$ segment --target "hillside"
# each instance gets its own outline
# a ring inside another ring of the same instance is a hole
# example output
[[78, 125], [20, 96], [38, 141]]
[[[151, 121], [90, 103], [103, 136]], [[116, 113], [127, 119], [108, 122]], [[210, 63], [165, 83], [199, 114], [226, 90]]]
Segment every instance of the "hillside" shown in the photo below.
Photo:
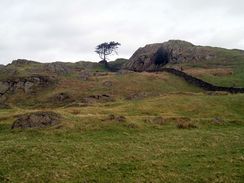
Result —
[[[61, 62], [47, 63], [25, 60], [15, 60], [9, 65], [0, 67], [0, 162], [0, 182], [169, 182], [242, 182], [243, 178], [244, 116], [244, 94], [219, 91], [211, 91], [189, 82], [183, 78], [170, 72], [157, 72], [161, 67], [166, 69], [173, 68], [192, 77], [196, 77], [215, 85], [231, 87], [235, 82], [235, 87], [244, 87], [243, 73], [244, 63], [242, 51], [207, 47], [197, 47], [187, 42], [176, 42], [178, 44], [176, 53], [184, 47], [182, 54], [191, 54], [187, 51], [192, 50], [195, 57], [202, 49], [214, 57], [202, 56], [200, 60], [182, 60], [176, 61], [170, 57], [167, 63], [161, 58], [166, 58], [165, 53], [157, 58], [162, 61], [160, 66], [149, 66], [139, 72], [132, 71], [137, 62], [136, 58], [143, 54], [145, 63], [153, 64], [153, 60], [147, 59], [148, 52], [142, 48], [133, 55], [130, 60], [120, 59], [106, 64], [87, 62], [65, 63]], [[146, 46], [152, 54], [151, 46]]]
[[244, 87], [244, 55], [242, 50], [232, 50], [221, 48], [205, 46], [197, 46], [185, 41], [175, 40], [171, 40], [163, 43], [150, 44], [138, 49], [133, 55], [130, 59], [130, 61], [124, 64], [123, 68], [138, 71], [157, 70], [164, 67], [172, 67], [181, 70], [183, 69], [185, 72], [209, 82], [221, 86], [227, 86]]

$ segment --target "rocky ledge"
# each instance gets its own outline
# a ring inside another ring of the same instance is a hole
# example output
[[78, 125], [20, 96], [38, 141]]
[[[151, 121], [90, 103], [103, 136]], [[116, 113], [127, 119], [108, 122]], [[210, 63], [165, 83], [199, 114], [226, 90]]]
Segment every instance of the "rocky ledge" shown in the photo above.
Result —
[[136, 71], [141, 71], [156, 70], [161, 67], [169, 63], [174, 63], [195, 62], [209, 60], [210, 60], [216, 57], [216, 52], [213, 48], [200, 46], [196, 46], [191, 43], [185, 41], [177, 40], [170, 40], [170, 41], [162, 43], [150, 44], [142, 48], [140, 48], [134, 53], [130, 59], [123, 67], [125, 69]]
[[54, 82], [54, 80], [49, 77], [45, 76], [30, 76], [28, 77], [24, 77], [14, 78], [2, 81], [0, 81], [0, 102], [2, 102], [6, 100], [6, 95], [9, 94], [13, 94], [18, 92], [19, 91], [26, 92], [24, 93], [29, 93], [36, 92], [34, 91], [38, 88], [45, 88], [51, 86]]

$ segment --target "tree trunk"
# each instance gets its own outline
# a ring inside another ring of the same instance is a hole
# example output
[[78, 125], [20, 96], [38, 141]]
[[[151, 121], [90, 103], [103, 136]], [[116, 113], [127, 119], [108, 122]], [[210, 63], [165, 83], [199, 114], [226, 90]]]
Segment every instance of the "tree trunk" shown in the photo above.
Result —
[[104, 56], [103, 60], [106, 61], [105, 48], [104, 50], [104, 54], [103, 52]]

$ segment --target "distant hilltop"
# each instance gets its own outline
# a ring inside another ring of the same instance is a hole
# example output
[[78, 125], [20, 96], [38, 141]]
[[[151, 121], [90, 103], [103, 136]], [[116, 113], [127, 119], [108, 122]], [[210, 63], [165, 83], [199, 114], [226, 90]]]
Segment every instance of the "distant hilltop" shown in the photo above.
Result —
[[168, 64], [175, 64], [191, 62], [204, 62], [209, 61], [213, 62], [218, 61], [231, 61], [234, 57], [239, 56], [244, 58], [244, 51], [235, 49], [235, 50], [205, 46], [197, 46], [189, 42], [184, 41], [180, 40], [169, 40], [169, 41], [162, 43], [149, 44], [144, 47], [138, 49], [124, 66], [124, 69], [139, 71], [155, 70]]
[[[149, 44], [144, 47], [139, 48], [132, 56], [130, 59], [125, 59], [121, 58], [114, 61], [108, 62], [107, 61], [96, 63], [98, 62], [80, 61], [75, 63], [65, 62], [42, 63], [34, 61], [23, 59], [19, 59], [12, 61], [12, 63], [8, 65], [10, 68], [17, 67], [25, 65], [39, 65], [40, 70], [48, 71], [56, 73], [63, 73], [67, 74], [73, 70], [81, 69], [110, 71], [128, 70], [137, 71], [155, 71], [161, 68], [171, 66], [169, 67], [173, 67], [179, 64], [191, 63], [192, 64], [196, 63], [213, 64], [221, 64], [226, 62], [230, 62], [237, 59], [240, 60], [244, 60], [244, 50], [234, 49], [228, 49], [215, 47], [205, 46], [197, 46], [189, 42], [180, 40], [170, 40], [163, 43], [159, 43]], [[5, 67], [2, 65], [0, 65], [0, 69]], [[38, 72], [38, 69], [34, 70]]]

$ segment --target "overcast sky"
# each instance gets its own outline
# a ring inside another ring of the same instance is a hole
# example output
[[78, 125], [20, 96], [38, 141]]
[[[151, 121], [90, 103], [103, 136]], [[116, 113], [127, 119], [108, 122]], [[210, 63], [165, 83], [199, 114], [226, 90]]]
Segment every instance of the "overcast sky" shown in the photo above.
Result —
[[77, 61], [82, 60], [99, 61], [99, 57], [93, 52], [96, 45], [102, 42], [115, 40], [123, 44], [119, 50], [119, 57], [129, 58], [137, 48], [149, 43], [162, 42], [172, 39], [180, 39], [188, 41], [198, 45], [206, 45], [223, 47], [244, 49], [244, 0], [0, 0], [0, 64], [5, 64], [10, 62], [14, 59], [23, 58], [45, 62], [60, 61]]

